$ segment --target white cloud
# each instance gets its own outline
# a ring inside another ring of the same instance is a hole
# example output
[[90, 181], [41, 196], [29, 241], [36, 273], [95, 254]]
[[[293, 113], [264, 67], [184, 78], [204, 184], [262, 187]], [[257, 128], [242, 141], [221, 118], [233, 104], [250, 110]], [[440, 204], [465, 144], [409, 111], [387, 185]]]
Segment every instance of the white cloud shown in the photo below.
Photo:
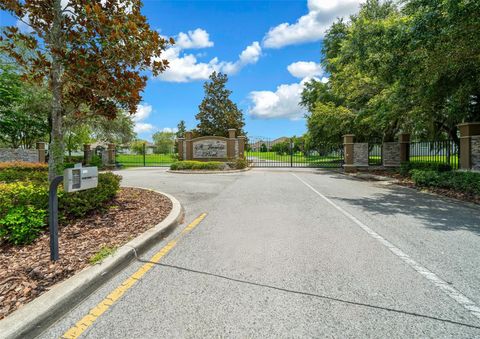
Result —
[[182, 49], [198, 49], [211, 47], [215, 44], [209, 40], [209, 34], [204, 29], [198, 28], [193, 31], [189, 31], [186, 33], [180, 32], [176, 40], [176, 46]]
[[199, 80], [206, 80], [213, 71], [222, 72], [229, 74], [235, 74], [248, 64], [255, 64], [261, 56], [261, 48], [259, 42], [255, 41], [241, 52], [237, 61], [231, 62], [220, 61], [217, 57], [213, 58], [208, 62], [199, 62], [196, 55], [183, 53], [182, 47], [178, 44], [166, 50], [162, 58], [169, 60], [169, 68], [164, 72], [160, 74], [157, 78], [163, 81], [176, 82], [189, 82]]
[[137, 106], [137, 110], [133, 117], [133, 119], [135, 122], [139, 122], [144, 120], [149, 117], [153, 109], [151, 105], [147, 104], [144, 105], [140, 104]]
[[298, 61], [289, 65], [287, 68], [290, 74], [295, 77], [302, 79], [306, 77], [310, 77], [321, 76], [325, 73], [320, 63], [302, 61]]
[[299, 18], [295, 24], [283, 23], [270, 29], [263, 39], [263, 45], [267, 48], [280, 48], [289, 45], [318, 41], [324, 37], [325, 32], [336, 19], [341, 17], [345, 18], [359, 10], [359, 4], [364, 2], [364, 0], [308, 0], [308, 7], [309, 13]]
[[228, 74], [235, 74], [245, 66], [249, 64], [255, 64], [259, 59], [261, 55], [262, 50], [258, 41], [255, 41], [244, 49], [239, 56], [239, 58], [235, 63], [229, 62], [220, 64], [220, 70]]
[[299, 83], [287, 84], [283, 84], [277, 87], [275, 92], [271, 91], [251, 91], [249, 97], [253, 104], [249, 109], [249, 114], [253, 117], [263, 119], [285, 118], [293, 120], [297, 120], [303, 118], [306, 112], [305, 108], [301, 107], [299, 104], [304, 84], [310, 78], [305, 78]]
[[178, 132], [178, 128], [175, 127], [175, 128], [166, 127], [164, 128], [160, 131], [170, 133], [174, 133]]
[[133, 117], [133, 120], [135, 124], [134, 129], [135, 133], [142, 133], [149, 132], [155, 129], [155, 126], [149, 123], [144, 122], [150, 115], [153, 110], [152, 106], [148, 104], [140, 104], [137, 106], [137, 110]]
[[150, 132], [155, 129], [155, 128], [156, 127], [149, 123], [146, 123], [136, 122], [134, 128], [134, 132], [137, 133], [141, 133]]

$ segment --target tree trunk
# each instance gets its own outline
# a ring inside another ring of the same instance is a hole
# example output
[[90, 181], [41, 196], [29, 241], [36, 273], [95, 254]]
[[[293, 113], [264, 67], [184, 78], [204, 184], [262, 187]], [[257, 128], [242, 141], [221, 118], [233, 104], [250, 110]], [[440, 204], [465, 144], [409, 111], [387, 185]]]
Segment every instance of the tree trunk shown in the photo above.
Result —
[[52, 69], [51, 73], [52, 89], [52, 103], [51, 126], [51, 140], [49, 150], [49, 180], [50, 182], [57, 176], [62, 174], [63, 170], [64, 151], [63, 130], [62, 121], [63, 123], [63, 81], [62, 83], [63, 68], [60, 51], [64, 51], [62, 25], [62, 13], [61, 0], [54, 0], [53, 11], [54, 17], [50, 37], [50, 49], [55, 51], [52, 54]]

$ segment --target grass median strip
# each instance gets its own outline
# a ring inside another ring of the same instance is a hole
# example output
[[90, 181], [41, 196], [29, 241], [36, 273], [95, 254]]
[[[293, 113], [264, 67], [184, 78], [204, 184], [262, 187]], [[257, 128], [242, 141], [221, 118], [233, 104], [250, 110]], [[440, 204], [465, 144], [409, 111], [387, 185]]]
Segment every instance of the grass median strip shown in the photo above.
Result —
[[77, 338], [95, 322], [97, 318], [101, 316], [106, 311], [117, 301], [139, 280], [167, 254], [173, 249], [181, 238], [192, 230], [206, 217], [207, 213], [203, 213], [186, 227], [172, 240], [158, 252], [152, 256], [150, 260], [124, 281], [104, 299], [88, 312], [89, 313], [80, 320], [72, 327], [64, 333], [63, 338]]

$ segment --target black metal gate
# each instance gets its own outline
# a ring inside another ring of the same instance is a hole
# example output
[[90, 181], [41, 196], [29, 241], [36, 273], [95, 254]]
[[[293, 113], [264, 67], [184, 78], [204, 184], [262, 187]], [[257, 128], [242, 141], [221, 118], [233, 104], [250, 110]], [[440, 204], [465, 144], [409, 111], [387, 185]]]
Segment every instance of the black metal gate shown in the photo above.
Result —
[[126, 147], [117, 146], [115, 154], [115, 161], [118, 166], [123, 167], [168, 167], [179, 158], [174, 146], [160, 148], [150, 144], [145, 144], [135, 147]]
[[344, 162], [343, 145], [339, 143], [338, 145], [325, 144], [309, 146], [305, 145], [305, 142], [295, 138], [290, 138], [284, 137], [275, 139], [263, 138], [256, 138], [248, 137], [246, 148], [246, 157], [250, 164], [255, 167], [303, 167], [326, 168], [341, 168]]

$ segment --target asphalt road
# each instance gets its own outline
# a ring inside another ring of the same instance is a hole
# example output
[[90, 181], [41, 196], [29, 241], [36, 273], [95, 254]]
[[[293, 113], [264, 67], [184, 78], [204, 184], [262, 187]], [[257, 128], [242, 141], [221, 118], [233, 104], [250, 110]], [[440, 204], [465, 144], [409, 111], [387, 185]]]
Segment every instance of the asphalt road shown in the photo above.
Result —
[[[206, 219], [179, 240], [176, 246], [160, 262], [169, 266], [157, 265], [147, 273], [82, 334], [86, 338], [230, 337], [370, 337], [374, 338], [449, 337], [480, 338], [480, 277], [480, 207], [378, 182], [366, 182], [328, 171], [258, 169], [242, 173], [218, 175], [186, 175], [166, 173], [163, 169], [122, 170], [123, 184], [152, 188], [172, 194], [186, 207], [186, 222], [143, 257], [147, 260], [201, 213], [207, 213]], [[144, 263], [135, 262], [42, 334], [42, 338], [59, 337]]]

